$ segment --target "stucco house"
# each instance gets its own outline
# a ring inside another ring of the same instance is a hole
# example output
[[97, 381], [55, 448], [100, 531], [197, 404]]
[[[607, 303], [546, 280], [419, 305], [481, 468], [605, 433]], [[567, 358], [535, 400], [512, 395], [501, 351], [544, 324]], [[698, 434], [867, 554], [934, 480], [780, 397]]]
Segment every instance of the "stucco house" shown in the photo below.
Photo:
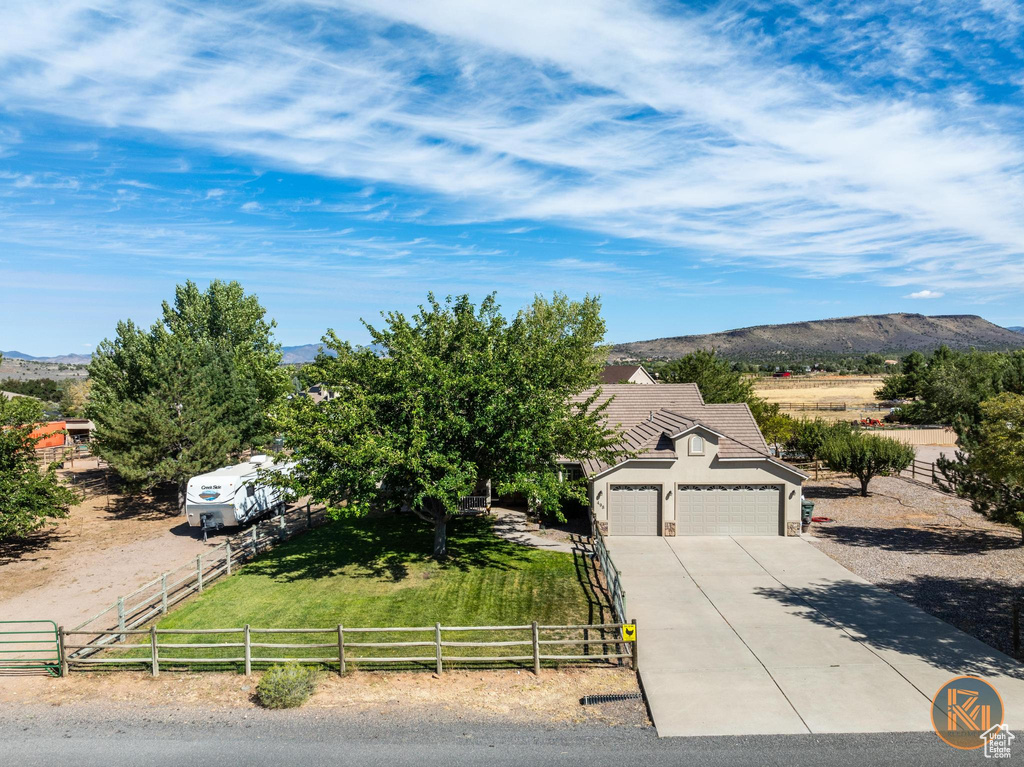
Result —
[[642, 365], [608, 365], [601, 369], [600, 380], [602, 384], [621, 384], [625, 383], [634, 384], [657, 384], [656, 380]]
[[[596, 460], [565, 466], [570, 475], [580, 471], [589, 481], [591, 508], [600, 529], [608, 535], [794, 535], [800, 532], [801, 485], [808, 475], [772, 456], [747, 404], [705, 404], [696, 384], [662, 384], [651, 386], [612, 384], [603, 386], [597, 403], [611, 399], [606, 412], [607, 422], [622, 434], [622, 442], [632, 455], [611, 466]], [[575, 398], [581, 402], [594, 393], [592, 388]]]

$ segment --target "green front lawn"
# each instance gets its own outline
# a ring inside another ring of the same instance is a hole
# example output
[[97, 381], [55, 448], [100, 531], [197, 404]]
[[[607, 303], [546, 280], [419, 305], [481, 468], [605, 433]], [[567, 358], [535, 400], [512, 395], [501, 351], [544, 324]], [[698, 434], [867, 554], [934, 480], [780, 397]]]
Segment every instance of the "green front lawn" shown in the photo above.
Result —
[[[583, 556], [535, 550], [496, 537], [486, 517], [468, 517], [449, 523], [449, 559], [441, 565], [430, 558], [434, 530], [414, 517], [389, 516], [332, 522], [278, 546], [174, 611], [157, 625], [161, 629], [237, 628], [248, 624], [258, 628], [405, 627], [501, 625], [523, 625], [535, 621], [549, 625], [602, 623], [613, 619], [605, 603], [590, 587]], [[253, 642], [309, 643], [334, 641], [330, 635], [253, 635]], [[240, 635], [210, 636], [188, 634], [161, 637], [161, 643], [240, 642]], [[389, 633], [385, 635], [349, 634], [346, 641], [431, 641], [434, 636]], [[163, 657], [239, 657], [242, 651], [217, 649], [160, 651]], [[511, 640], [528, 638], [528, 634], [482, 636], [475, 633], [444, 636], [446, 641]], [[502, 649], [474, 652], [475, 655], [524, 654], [523, 648]], [[433, 656], [431, 648], [417, 648], [397, 654]], [[252, 656], [275, 657], [271, 648], [258, 648]], [[392, 649], [372, 651], [372, 655], [395, 655]], [[316, 651], [298, 652], [315, 658]]]

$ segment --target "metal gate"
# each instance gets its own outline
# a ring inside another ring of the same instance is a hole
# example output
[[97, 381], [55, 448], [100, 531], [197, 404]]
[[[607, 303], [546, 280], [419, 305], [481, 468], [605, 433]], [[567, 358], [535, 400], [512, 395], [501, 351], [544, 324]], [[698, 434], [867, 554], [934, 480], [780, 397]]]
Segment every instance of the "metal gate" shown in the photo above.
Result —
[[61, 649], [57, 626], [53, 621], [43, 620], [24, 620], [20, 621], [0, 621], [0, 669], [27, 670], [44, 670], [55, 676], [59, 676], [61, 668]]

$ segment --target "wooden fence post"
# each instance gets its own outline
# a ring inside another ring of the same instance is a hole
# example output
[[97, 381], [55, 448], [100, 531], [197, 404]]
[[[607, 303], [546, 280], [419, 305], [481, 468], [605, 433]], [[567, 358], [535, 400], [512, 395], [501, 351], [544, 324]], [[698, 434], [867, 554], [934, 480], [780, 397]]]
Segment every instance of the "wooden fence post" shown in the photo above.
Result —
[[436, 662], [436, 672], [438, 675], [442, 674], [442, 655], [441, 632], [441, 625], [438, 621], [435, 625]]
[[340, 623], [337, 628], [338, 632], [338, 642], [339, 664], [339, 675], [344, 675], [346, 672], [346, 664], [344, 642], [344, 634], [343, 627]]
[[165, 571], [161, 576], [161, 613], [166, 614], [168, 610], [167, 574]]
[[636, 621], [634, 618], [631, 622], [634, 627], [634, 640], [632, 644], [632, 663], [634, 671], [638, 671], [639, 667], [638, 662], [638, 631], [636, 628]]
[[533, 621], [532, 626], [532, 639], [533, 659], [534, 671], [535, 675], [540, 675], [539, 629], [537, 621]]
[[244, 629], [244, 670], [245, 676], [251, 676], [251, 651], [250, 628], [250, 624], [245, 624]]
[[157, 677], [159, 674], [158, 655], [157, 640], [156, 626], [152, 625], [150, 633], [151, 659], [151, 673], [153, 677]]
[[257, 543], [257, 525], [254, 525], [251, 529], [251, 536], [252, 556], [255, 557], [257, 553], [258, 548]]
[[199, 554], [196, 559], [197, 583], [197, 589], [200, 594], [203, 590], [203, 582], [202, 559], [203, 555]]
[[306, 512], [307, 530], [311, 529], [312, 525], [311, 512], [311, 504], [307, 501]]
[[285, 536], [285, 518], [284, 513], [278, 516], [279, 522], [279, 535], [278, 533], [279, 542], [284, 540]]
[[61, 677], [66, 677], [68, 674], [68, 664], [65, 646], [65, 630], [63, 626], [59, 626], [58, 629], [58, 649], [60, 669], [59, 672]]
[[[118, 627], [121, 631], [125, 631], [125, 613], [124, 598], [119, 596], [117, 603], [118, 623]], [[117, 641], [124, 642], [126, 638], [124, 634], [120, 634]]]
[[225, 543], [225, 559], [226, 575], [230, 577], [232, 573], [231, 566], [232, 568], [231, 558], [232, 554], [230, 541]]

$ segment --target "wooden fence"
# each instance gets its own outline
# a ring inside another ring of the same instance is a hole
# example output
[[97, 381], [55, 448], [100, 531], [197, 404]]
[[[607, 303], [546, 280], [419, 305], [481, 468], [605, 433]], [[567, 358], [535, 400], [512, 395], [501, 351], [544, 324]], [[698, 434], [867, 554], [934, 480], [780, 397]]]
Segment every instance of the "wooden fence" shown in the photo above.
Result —
[[78, 656], [88, 655], [114, 642], [123, 642], [133, 630], [159, 615], [166, 614], [169, 608], [194, 593], [201, 593], [210, 583], [223, 576], [230, 576], [234, 567], [249, 561], [278, 543], [315, 526], [323, 520], [323, 509], [313, 509], [308, 502], [304, 507], [291, 510], [253, 525], [247, 530], [199, 555], [193, 560], [172, 571], [165, 572], [129, 594], [120, 597], [112, 604], [72, 629], [69, 633], [91, 635], [92, 639], [85, 646], [76, 648]]
[[882, 411], [891, 411], [892, 405], [876, 402], [780, 402], [770, 404], [778, 404], [782, 410], [797, 411], [840, 412], [853, 411], [857, 412], [873, 410]]
[[[135, 637], [141, 642], [107, 649], [103, 657], [95, 657], [96, 642], [75, 642], [73, 638], [92, 633], [87, 631], [58, 629], [62, 674], [99, 667], [119, 669], [146, 668], [156, 677], [162, 668], [201, 666], [234, 666], [250, 676], [254, 665], [296, 661], [304, 663], [336, 665], [342, 675], [351, 667], [393, 664], [429, 669], [441, 674], [447, 664], [500, 666], [532, 664], [533, 673], [539, 674], [543, 665], [594, 663], [618, 665], [628, 659], [636, 669], [635, 643], [623, 640], [623, 623], [550, 626], [533, 624], [508, 626], [450, 626], [353, 628], [340, 625], [329, 628], [256, 628], [249, 626], [225, 629], [125, 629], [120, 634]], [[312, 640], [287, 642], [259, 641], [268, 634], [271, 641], [277, 636], [289, 635]], [[173, 636], [195, 637], [203, 641], [173, 642]], [[206, 637], [226, 637], [231, 641], [206, 641]]]
[[625, 591], [622, 586], [620, 574], [613, 562], [605, 544], [604, 536], [601, 531], [596, 518], [591, 517], [592, 539], [594, 543], [594, 555], [599, 563], [601, 572], [603, 576], [610, 601], [617, 618], [621, 621], [626, 622], [626, 600]]
[[874, 383], [881, 386], [883, 382], [882, 377], [852, 377], [833, 379], [825, 379], [807, 376], [791, 376], [783, 378], [765, 377], [758, 377], [754, 379], [755, 387], [759, 389], [768, 388], [814, 388], [847, 386], [852, 384], [869, 383]]
[[942, 426], [932, 427], [865, 427], [864, 431], [893, 439], [912, 446], [925, 445], [954, 446], [957, 442], [958, 436], [955, 430]]

